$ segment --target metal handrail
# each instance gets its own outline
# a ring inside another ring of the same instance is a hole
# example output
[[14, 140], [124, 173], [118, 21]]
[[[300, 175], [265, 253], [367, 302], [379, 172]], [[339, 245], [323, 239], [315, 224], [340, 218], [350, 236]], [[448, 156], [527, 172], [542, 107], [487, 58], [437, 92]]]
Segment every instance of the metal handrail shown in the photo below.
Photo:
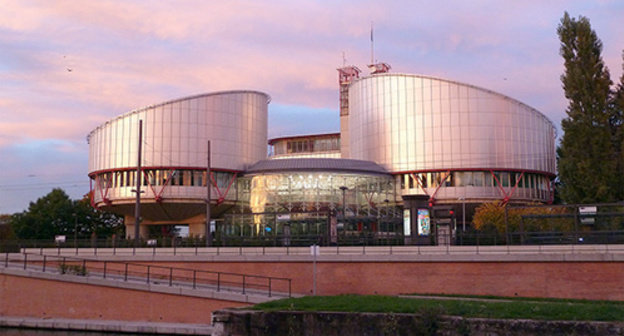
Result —
[[[285, 293], [275, 291], [275, 282], [288, 283], [287, 297], [292, 297], [290, 278], [246, 274], [230, 272], [223, 272], [202, 270], [118, 261], [103, 261], [85, 258], [28, 253], [21, 253], [22, 258], [11, 260], [8, 251], [5, 255], [4, 267], [7, 268], [13, 263], [26, 270], [29, 265], [39, 267], [42, 272], [54, 272], [48, 267], [51, 263], [60, 266], [60, 273], [67, 272], [66, 265], [79, 266], [74, 272], [78, 275], [86, 275], [90, 269], [89, 275], [100, 274], [103, 279], [111, 279], [114, 275], [123, 276], [123, 281], [127, 282], [131, 279], [139, 280], [144, 278], [146, 283], [156, 283], [160, 280], [168, 281], [168, 286], [188, 283], [188, 287], [196, 289], [201, 285], [210, 286], [215, 286], [217, 291], [225, 289], [232, 291], [238, 287], [243, 295], [255, 291], [261, 293], [265, 293], [270, 297]], [[215, 276], [213, 278], [200, 276], [203, 274]], [[259, 281], [249, 281], [255, 278]], [[100, 263], [102, 267], [97, 267]]]

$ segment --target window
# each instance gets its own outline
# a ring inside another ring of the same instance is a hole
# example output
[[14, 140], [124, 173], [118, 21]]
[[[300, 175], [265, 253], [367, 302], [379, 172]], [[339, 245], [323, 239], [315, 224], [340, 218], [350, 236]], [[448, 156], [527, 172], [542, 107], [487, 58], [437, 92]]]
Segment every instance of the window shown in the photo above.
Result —
[[509, 176], [510, 174], [506, 172], [502, 172], [500, 175], [501, 181], [500, 181], [503, 187], [508, 187], [509, 185]]
[[473, 172], [473, 185], [479, 187], [485, 186], [484, 185], [484, 173], [482, 172]]
[[491, 173], [490, 172], [486, 172], [484, 175], [484, 180], [485, 184], [483, 184], [487, 187], [491, 187], [494, 186], [493, 182], [493, 178]]
[[202, 186], [203, 184], [203, 172], [201, 171], [197, 171], [193, 171], [193, 173], [194, 177], [193, 178], [193, 185], [196, 186]]
[[126, 182], [127, 180], [127, 186], [134, 186], [135, 184], [135, 180], [134, 180], [136, 173], [135, 175], [135, 171], [127, 171], [127, 177]]

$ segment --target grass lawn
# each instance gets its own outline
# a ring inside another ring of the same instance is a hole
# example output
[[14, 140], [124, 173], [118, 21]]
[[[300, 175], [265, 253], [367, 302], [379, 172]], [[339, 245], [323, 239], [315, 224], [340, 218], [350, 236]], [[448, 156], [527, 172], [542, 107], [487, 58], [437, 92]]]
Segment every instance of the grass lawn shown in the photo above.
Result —
[[444, 299], [427, 299], [416, 296], [412, 298], [403, 298], [390, 296], [340, 295], [338, 296], [321, 296], [284, 299], [255, 305], [253, 309], [269, 311], [285, 310], [298, 311], [326, 311], [359, 312], [410, 313], [416, 313], [425, 314], [433, 311], [440, 314], [468, 317], [516, 319], [557, 320], [588, 321], [624, 321], [624, 302], [614, 301], [596, 301], [549, 299], [521, 298], [487, 297], [489, 299], [511, 300], [507, 302], [490, 302], [471, 300], [472, 297], [462, 300], [458, 297], [448, 297]]

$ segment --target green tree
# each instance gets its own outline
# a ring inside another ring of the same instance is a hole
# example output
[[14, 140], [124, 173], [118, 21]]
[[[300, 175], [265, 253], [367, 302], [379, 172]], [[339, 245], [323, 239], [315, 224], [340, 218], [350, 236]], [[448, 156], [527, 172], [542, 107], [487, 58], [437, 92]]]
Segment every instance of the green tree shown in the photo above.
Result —
[[612, 135], [614, 139], [614, 147], [616, 151], [617, 170], [619, 179], [616, 182], [619, 187], [617, 191], [619, 200], [624, 200], [624, 50], [622, 53], [622, 68], [623, 72], [619, 82], [612, 96], [611, 103], [612, 110], [611, 119]]
[[90, 205], [90, 201], [88, 197], [84, 197], [83, 199], [74, 201], [74, 211], [77, 215], [76, 219], [78, 223], [78, 228], [77, 237], [80, 239], [91, 238], [95, 232], [96, 237], [100, 238], [111, 237], [114, 233], [123, 237], [124, 228], [123, 221], [123, 217], [117, 215], [112, 213], [99, 210], [94, 208]]
[[21, 213], [14, 214], [11, 221], [14, 230], [18, 238], [23, 239], [47, 239], [54, 238], [55, 235], [67, 235], [73, 232], [73, 226], [74, 220], [72, 219], [73, 207], [73, 203], [66, 193], [61, 189], [53, 189], [50, 193], [34, 202], [30, 203], [28, 210]]
[[94, 209], [90, 205], [87, 197], [73, 202], [62, 189], [53, 189], [51, 192], [35, 201], [30, 203], [28, 210], [12, 215], [10, 223], [18, 239], [53, 239], [55, 235], [64, 235], [69, 239], [73, 238], [84, 239], [94, 237], [108, 237], [115, 233], [121, 233], [123, 229], [123, 221], [119, 216]]
[[617, 155], [612, 134], [611, 83], [609, 72], [602, 59], [602, 43], [592, 29], [589, 20], [582, 16], [577, 19], [571, 18], [566, 11], [558, 28], [558, 34], [561, 42], [560, 53], [564, 60], [565, 71], [561, 78], [565, 95], [569, 102], [567, 109], [567, 117], [562, 120], [563, 137], [557, 151], [559, 172], [561, 183], [561, 198], [568, 203], [587, 203], [616, 201], [618, 197], [618, 187], [615, 182], [617, 174]]
[[11, 224], [10, 226], [11, 215], [5, 214], [0, 214], [0, 240], [5, 240], [12, 239], [14, 238], [14, 234]]

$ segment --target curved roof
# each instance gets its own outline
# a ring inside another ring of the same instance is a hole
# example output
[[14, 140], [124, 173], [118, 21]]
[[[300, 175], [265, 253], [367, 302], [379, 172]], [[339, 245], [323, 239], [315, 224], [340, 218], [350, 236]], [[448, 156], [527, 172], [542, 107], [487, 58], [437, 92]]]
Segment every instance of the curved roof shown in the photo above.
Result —
[[384, 168], [373, 162], [360, 160], [346, 159], [320, 158], [297, 158], [293, 159], [286, 159], [264, 160], [259, 161], [248, 168], [244, 174], [257, 174], [269, 172], [304, 171], [331, 171], [349, 173], [384, 174], [389, 174]]
[[89, 142], [91, 135], [97, 130], [102, 128], [111, 122], [115, 120], [125, 118], [131, 115], [138, 113], [161, 106], [179, 102], [187, 100], [195, 99], [203, 97], [228, 94], [253, 93], [258, 94], [266, 96], [268, 105], [271, 101], [271, 96], [263, 92], [254, 90], [228, 90], [226, 91], [218, 91], [194, 95], [189, 96], [170, 100], [163, 102], [139, 108], [122, 114], [105, 122], [94, 129], [87, 135], [87, 142]]
[[548, 117], [538, 110], [516, 99], [512, 98], [508, 96], [495, 91], [474, 85], [457, 81], [433, 76], [417, 74], [393, 73], [383, 73], [379, 74], [375, 74], [358, 78], [351, 83], [351, 85], [356, 82], [372, 78], [389, 76], [387, 77], [413, 77], [422, 78], [446, 82], [460, 85], [468, 87], [492, 94], [500, 97], [504, 99], [510, 100], [520, 105], [525, 106], [529, 110], [537, 114], [546, 121], [550, 124], [554, 131], [556, 137], [557, 130], [554, 124]]

